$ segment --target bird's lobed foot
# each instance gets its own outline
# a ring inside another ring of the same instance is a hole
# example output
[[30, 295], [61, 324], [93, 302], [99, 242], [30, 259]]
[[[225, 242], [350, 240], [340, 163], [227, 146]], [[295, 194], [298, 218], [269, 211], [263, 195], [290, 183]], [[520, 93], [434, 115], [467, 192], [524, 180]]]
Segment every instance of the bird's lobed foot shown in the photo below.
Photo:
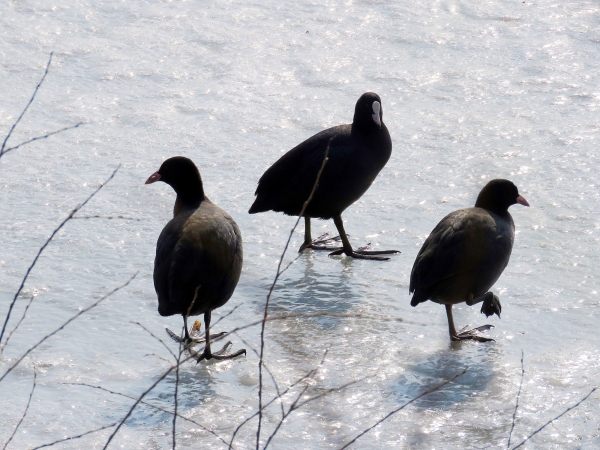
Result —
[[488, 294], [482, 304], [481, 313], [486, 315], [486, 317], [496, 314], [500, 318], [501, 309], [501, 305], [498, 296], [490, 292]]
[[244, 349], [238, 350], [237, 352], [230, 354], [225, 354], [232, 344], [230, 340], [219, 350], [213, 353], [211, 353], [206, 347], [202, 354], [195, 353], [193, 355], [196, 359], [198, 363], [205, 359], [208, 360], [212, 359], [219, 360], [225, 360], [234, 358], [241, 355], [246, 355], [246, 350]]
[[[203, 343], [207, 340], [204, 338], [195, 338], [189, 339], [183, 338], [172, 331], [166, 327], [167, 334], [176, 342], [182, 344], [187, 348], [190, 348], [194, 346], [199, 343]], [[213, 342], [223, 337], [228, 332], [219, 332], [221, 333], [212, 334], [210, 339], [212, 343]]]
[[324, 233], [316, 239], [308, 243], [307, 242], [303, 243], [298, 252], [301, 253], [306, 249], [321, 250], [328, 250], [326, 251], [337, 250], [341, 248], [341, 247], [333, 245], [341, 240], [341, 236], [329, 237], [329, 233]]
[[369, 250], [370, 246], [370, 243], [366, 245], [358, 248], [358, 249], [347, 252], [342, 248], [329, 254], [329, 256], [335, 256], [345, 254], [350, 257], [357, 259], [378, 260], [383, 261], [391, 258], [375, 256], [378, 255], [382, 255], [400, 253], [399, 251], [393, 250], [373, 251]]
[[494, 341], [494, 339], [481, 336], [476, 333], [482, 332], [486, 332], [492, 328], [493, 328], [493, 325], [484, 325], [467, 331], [463, 331], [465, 326], [461, 331], [455, 335], [451, 335], [451, 340], [455, 341], [474, 340], [480, 342], [487, 342]]

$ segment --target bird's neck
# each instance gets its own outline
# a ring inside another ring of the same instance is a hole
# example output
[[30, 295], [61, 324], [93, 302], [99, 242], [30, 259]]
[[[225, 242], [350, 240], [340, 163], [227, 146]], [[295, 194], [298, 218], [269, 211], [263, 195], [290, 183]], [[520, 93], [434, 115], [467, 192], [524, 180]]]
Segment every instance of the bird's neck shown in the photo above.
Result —
[[193, 182], [187, 183], [183, 186], [179, 186], [176, 190], [177, 195], [173, 211], [173, 215], [176, 216], [182, 212], [192, 209], [197, 209], [206, 198], [204, 194], [203, 188], [201, 180], [198, 180]]

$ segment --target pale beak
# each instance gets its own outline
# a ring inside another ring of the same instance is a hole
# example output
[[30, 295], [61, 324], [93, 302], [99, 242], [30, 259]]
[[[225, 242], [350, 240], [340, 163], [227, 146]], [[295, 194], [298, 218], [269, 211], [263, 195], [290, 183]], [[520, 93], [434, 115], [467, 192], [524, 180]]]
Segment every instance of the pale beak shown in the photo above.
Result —
[[519, 195], [516, 200], [516, 202], [524, 206], [530, 207], [528, 206], [530, 206], [526, 199], [523, 196]]
[[154, 172], [146, 181], [145, 184], [150, 184], [161, 180], [161, 176], [158, 172]]
[[380, 129], [381, 127], [381, 120], [379, 114], [372, 114], [372, 117], [374, 121], [378, 126]]

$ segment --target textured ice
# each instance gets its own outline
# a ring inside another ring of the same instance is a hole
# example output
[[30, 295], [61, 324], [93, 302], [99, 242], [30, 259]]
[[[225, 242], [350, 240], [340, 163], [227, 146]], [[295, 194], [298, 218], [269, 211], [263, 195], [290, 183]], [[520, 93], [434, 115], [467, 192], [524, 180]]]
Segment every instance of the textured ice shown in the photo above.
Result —
[[[155, 242], [172, 211], [174, 196], [168, 186], [143, 184], [165, 158], [179, 154], [192, 158], [200, 168], [208, 196], [235, 217], [244, 235], [245, 267], [236, 294], [214, 317], [242, 305], [214, 329], [221, 332], [257, 320], [294, 218], [272, 213], [247, 215], [258, 177], [285, 151], [323, 128], [351, 121], [356, 98], [369, 89], [381, 95], [384, 120], [393, 138], [393, 156], [370, 190], [343, 215], [353, 244], [402, 250], [388, 262], [357, 261], [307, 252], [283, 276], [272, 298], [272, 313], [327, 311], [403, 317], [405, 323], [343, 318], [292, 319], [267, 324], [266, 362], [282, 390], [317, 365], [326, 349], [329, 355], [306, 393], [311, 396], [365, 376], [373, 377], [306, 405], [291, 415], [272, 442], [274, 448], [338, 448], [409, 399], [468, 367], [467, 373], [445, 389], [415, 402], [360, 439], [355, 448], [505, 448], [520, 378], [521, 349], [525, 354], [525, 374], [513, 444], [585, 396], [600, 378], [599, 193], [600, 7], [597, 2], [515, 1], [226, 1], [22, 1], [0, 4], [0, 135], [4, 137], [29, 99], [52, 50], [55, 58], [36, 100], [12, 136], [9, 145], [77, 123], [86, 125], [23, 147], [0, 158], [0, 313], [1, 317], [39, 247], [61, 221], [122, 163], [117, 176], [80, 214], [132, 218], [72, 220], [49, 245], [32, 273], [14, 314], [16, 322], [32, 292], [37, 294], [25, 321], [5, 351], [0, 371], [50, 330], [140, 270], [135, 282], [46, 342], [0, 384], [0, 443], [7, 440], [26, 405], [35, 364], [40, 375], [30, 409], [11, 447], [29, 448], [110, 424], [122, 418], [133, 400], [69, 383], [88, 383], [137, 396], [167, 368], [165, 348], [131, 321], [139, 321], [164, 340], [164, 327], [180, 330], [181, 317], [162, 318], [157, 314], [152, 272]], [[408, 280], [414, 258], [430, 230], [447, 212], [473, 204], [481, 186], [498, 176], [513, 180], [532, 208], [512, 207], [517, 233], [511, 262], [494, 288], [503, 305], [502, 319], [482, 317], [478, 307], [459, 306], [455, 314], [457, 325], [492, 323], [494, 344], [449, 344], [443, 307], [430, 303], [409, 307]], [[234, 348], [247, 347], [248, 358], [217, 364], [186, 365], [181, 372], [179, 411], [228, 440], [236, 426], [257, 410], [257, 327], [233, 335]], [[532, 439], [531, 448], [599, 448], [598, 393]], [[120, 431], [113, 444], [127, 448], [171, 448], [171, 416], [142, 405]], [[191, 448], [218, 448], [226, 445], [196, 425], [178, 421], [178, 445]], [[146, 399], [158, 406], [172, 408], [172, 376]], [[108, 434], [102, 430], [60, 448], [102, 448]], [[235, 448], [255, 448], [256, 420], [252, 420], [236, 436]], [[266, 410], [263, 438], [270, 436], [282, 413], [275, 403]], [[302, 226], [292, 239], [288, 261], [302, 242]], [[334, 229], [333, 223], [315, 221], [313, 235]], [[276, 393], [269, 375], [265, 375], [267, 400]], [[283, 398], [287, 408], [296, 397], [296, 389]]]

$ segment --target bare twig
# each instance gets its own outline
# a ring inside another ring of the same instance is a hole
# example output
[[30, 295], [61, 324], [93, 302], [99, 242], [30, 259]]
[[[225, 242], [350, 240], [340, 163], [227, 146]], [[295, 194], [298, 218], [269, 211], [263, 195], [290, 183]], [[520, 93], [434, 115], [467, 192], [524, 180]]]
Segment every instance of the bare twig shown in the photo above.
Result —
[[[297, 380], [293, 383], [280, 394], [279, 394], [263, 406], [263, 410], [265, 409], [277, 400], [281, 400], [284, 395], [300, 383], [307, 379], [311, 377], [316, 369], [311, 369], [309, 372]], [[252, 419], [258, 415], [258, 411], [246, 419], [235, 429], [229, 444], [229, 448], [231, 449], [235, 437], [241, 428]], [[322, 364], [328, 351], [326, 351], [322, 359], [320, 364]]]
[[173, 357], [176, 361], [177, 357], [173, 351], [168, 347], [164, 341], [155, 335], [143, 325], [139, 322], [130, 321], [130, 323], [138, 325], [147, 332], [151, 336], [162, 344]]
[[[324, 397], [330, 394], [341, 391], [353, 385], [357, 384], [375, 376], [376, 375], [371, 375], [346, 383], [343, 385], [336, 388], [332, 388], [328, 389], [321, 393], [302, 402], [299, 402], [299, 400], [306, 391], [306, 389], [303, 390], [301, 394], [297, 398], [288, 411], [285, 418], [286, 418], [293, 412], [299, 409], [309, 403]], [[281, 425], [283, 425], [284, 420], [281, 420], [267, 442], [263, 450], [265, 450], [272, 439], [275, 436]]]
[[[283, 415], [275, 429], [269, 437], [262, 450], [266, 450], [269, 444], [274, 437], [275, 436], [287, 417], [296, 409], [299, 401], [309, 388], [308, 383], [300, 392], [296, 397], [296, 398], [289, 407], [287, 412]], [[315, 369], [308, 373], [310, 374], [308, 378], [312, 378], [316, 373], [323, 363], [329, 350], [326, 350], [321, 361]]]
[[[276, 380], [274, 375], [265, 363], [263, 361], [263, 366], [267, 372], [270, 376], [272, 380], [276, 390], [278, 398], [282, 399], [281, 398], [281, 394], [279, 386]], [[240, 336], [238, 332], [233, 333], [241, 340], [245, 347], [250, 348], [254, 353], [259, 358], [259, 354], [253, 346]], [[281, 400], [280, 403], [282, 419], [285, 414], [283, 403]]]
[[0, 378], [0, 382], [15, 368], [20, 364], [25, 357], [53, 335], [63, 329], [70, 323], [86, 312], [97, 306], [106, 299], [118, 291], [126, 287], [136, 277], [139, 272], [136, 272], [127, 282], [116, 288], [92, 304], [83, 309], [65, 322], [58, 328], [43, 338], [31, 347], [7, 369], [5, 373]]
[[[118, 392], [110, 390], [106, 388], [100, 386], [96, 386], [85, 383], [62, 383], [66, 385], [83, 386], [101, 390], [112, 394], [125, 397], [130, 399], [137, 400], [137, 397], [131, 395]], [[177, 416], [181, 419], [196, 425], [206, 431], [210, 433], [220, 440], [226, 445], [230, 445], [219, 435], [205, 426], [201, 424], [178, 413], [177, 412]], [[174, 414], [173, 412], [168, 410], [164, 408], [142, 400], [140, 403], [153, 408], [169, 414]], [[118, 425], [117, 422], [110, 426]]]
[[21, 424], [25, 418], [27, 414], [36, 385], [37, 373], [35, 366], [34, 367], [34, 373], [33, 384], [29, 397], [25, 410], [21, 418], [15, 427], [12, 434], [6, 442], [3, 448], [3, 450], [5, 450], [15, 435]]
[[541, 431], [546, 427], [573, 409], [577, 407], [591, 396], [598, 388], [594, 387], [588, 394], [577, 403], [566, 410], [562, 413], [547, 422], [527, 437], [520, 443], [513, 448], [513, 450], [518, 448], [522, 446], [530, 439], [535, 435]]
[[[37, 262], [42, 253], [58, 232], [67, 222], [73, 218], [74, 214], [78, 212], [82, 208], [109, 182], [110, 182], [120, 168], [120, 164], [105, 182], [100, 185], [83, 203], [75, 207], [66, 218], [52, 233], [39, 250], [32, 263], [27, 270], [25, 275], [22, 280], [21, 284], [14, 296], [5, 319], [4, 324], [0, 333], [0, 343], [1, 343], [13, 308], [19, 295], [20, 294], [31, 271]], [[5, 347], [6, 343], [0, 346], [0, 358]]]
[[101, 431], [115, 426], [118, 423], [116, 422], [113, 423], [94, 430], [88, 431], [79, 435], [65, 438], [49, 443], [34, 448], [31, 450], [37, 450], [43, 448], [50, 447], [60, 443], [72, 440], [78, 439], [87, 435]]
[[162, 360], [168, 364], [172, 364], [172, 362], [161, 356], [155, 353], [147, 353], [149, 354], [145, 354], [144, 357], [151, 356], [157, 357], [158, 358]]
[[92, 216], [81, 216], [73, 217], [73, 219], [108, 219], [110, 220], [115, 219], [119, 219], [136, 221], [140, 221], [143, 219], [123, 216], [119, 215], [120, 216], [106, 216], [94, 215]]
[[211, 324], [211, 328], [212, 327], [216, 326], [219, 322], [223, 320], [229, 316], [239, 308], [242, 304], [241, 303], [237, 305], [228, 312], [225, 314], [219, 317], [217, 321], [213, 324]]
[[312, 190], [308, 198], [304, 203], [301, 211], [295, 224], [290, 233], [287, 241], [278, 263], [277, 271], [266, 298], [263, 318], [261, 326], [260, 353], [258, 368], [259, 366], [259, 393], [258, 391], [259, 401], [258, 409], [259, 417], [256, 438], [256, 449], [258, 450], [260, 445], [260, 439], [262, 420], [262, 389], [263, 385], [262, 378], [262, 367], [264, 356], [264, 337], [265, 327], [268, 315], [268, 309], [271, 296], [278, 279], [281, 274], [281, 266], [286, 252], [294, 232], [297, 226], [313, 196], [318, 186], [320, 177], [328, 160], [328, 156], [331, 140], [331, 138], [326, 149], [323, 161]]
[[32, 103], [36, 95], [38, 90], [45, 79], [49, 69], [53, 56], [53, 52], [51, 52], [49, 58], [45, 71], [40, 81], [36, 87], [32, 96], [30, 100], [18, 118], [9, 131], [9, 132], [4, 140], [2, 145], [0, 149], [0, 159], [5, 152], [6, 143], [10, 137], [13, 131], [22, 118], [29, 107]]
[[[179, 372], [182, 353], [185, 351], [182, 347], [182, 343], [185, 337], [185, 329], [182, 327], [181, 340], [179, 343], [179, 352], [176, 361], [175, 377], [174, 400], [174, 411], [172, 425], [172, 438], [173, 450], [175, 450], [176, 446], [176, 421], [178, 414], [178, 396], [179, 376]], [[193, 300], [195, 301], [196, 296]], [[197, 294], [197, 288], [196, 291]]]
[[108, 448], [109, 444], [122, 426], [131, 415], [138, 404], [140, 404], [146, 395], [147, 395], [163, 380], [178, 366], [194, 358], [193, 356], [189, 356], [176, 365], [173, 365], [167, 370], [147, 389], [139, 396], [135, 400], [134, 404], [130, 408], [127, 413], [118, 423], [116, 428], [110, 436], [105, 444], [103, 448], [104, 449]]
[[38, 140], [45, 139], [56, 134], [72, 129], [78, 128], [79, 126], [85, 124], [82, 122], [80, 122], [75, 125], [70, 126], [48, 133], [48, 134], [32, 138], [17, 145], [6, 149], [1, 153], [0, 152], [0, 157], [5, 154], [9, 152], [17, 149], [25, 145]]
[[440, 389], [447, 384], [453, 381], [459, 377], [466, 373], [467, 369], [466, 369], [451, 378], [436, 386], [430, 389], [425, 391], [389, 413], [384, 417], [373, 425], [362, 432], [342, 447], [340, 450], [342, 450], [348, 447], [355, 442], [361, 437], [369, 432], [393, 415], [403, 409], [407, 406], [415, 401], [420, 398], [436, 391]]
[[[20, 319], [15, 326], [8, 335], [4, 343], [3, 348], [7, 345], [9, 341], [12, 336], [16, 331], [25, 318], [28, 310], [32, 302], [35, 297], [35, 295], [30, 298], [30, 299], [24, 310], [22, 315]], [[0, 354], [1, 356], [2, 352], [0, 349]]]
[[507, 446], [507, 450], [510, 448], [511, 439], [513, 431], [515, 426], [516, 418], [519, 402], [522, 386], [524, 375], [524, 353], [522, 349], [521, 366], [522, 370], [520, 384], [516, 400], [515, 409], [513, 415], [512, 421], [512, 425], [510, 431]]

